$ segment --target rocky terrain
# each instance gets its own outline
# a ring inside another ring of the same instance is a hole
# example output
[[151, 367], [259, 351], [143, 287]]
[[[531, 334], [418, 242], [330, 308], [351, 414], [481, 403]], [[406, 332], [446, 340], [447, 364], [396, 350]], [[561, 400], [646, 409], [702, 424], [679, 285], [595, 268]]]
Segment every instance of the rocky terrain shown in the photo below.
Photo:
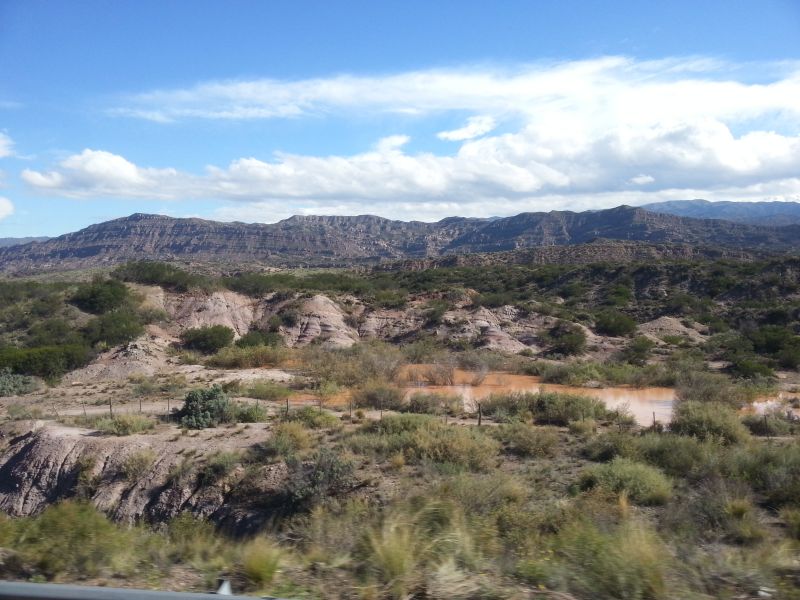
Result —
[[[656, 213], [639, 208], [622, 206], [614, 209], [576, 213], [572, 212], [526, 213], [499, 219], [448, 218], [435, 223], [394, 221], [374, 216], [341, 217], [296, 216], [274, 224], [223, 223], [196, 219], [177, 219], [163, 216], [140, 214], [99, 224], [53, 239], [0, 249], [0, 269], [7, 273], [85, 268], [116, 264], [135, 259], [149, 259], [238, 264], [252, 263], [315, 266], [369, 263], [395, 259], [423, 258], [584, 244], [600, 239], [645, 242], [660, 244], [686, 244], [754, 251], [781, 251], [793, 248], [800, 237], [800, 226], [768, 227], [717, 220], [696, 219]], [[685, 248], [676, 252], [699, 252]]]

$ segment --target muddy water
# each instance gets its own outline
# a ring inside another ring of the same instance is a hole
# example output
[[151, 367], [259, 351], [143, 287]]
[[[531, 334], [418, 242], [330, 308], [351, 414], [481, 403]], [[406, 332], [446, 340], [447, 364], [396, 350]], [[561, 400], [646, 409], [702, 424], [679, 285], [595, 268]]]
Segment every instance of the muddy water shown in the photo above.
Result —
[[475, 402], [496, 393], [521, 392], [537, 392], [541, 390], [577, 394], [595, 397], [604, 402], [610, 409], [627, 407], [640, 425], [651, 425], [654, 418], [661, 423], [670, 422], [676, 392], [672, 388], [656, 387], [635, 388], [623, 386], [617, 387], [590, 388], [541, 383], [540, 377], [510, 374], [501, 372], [489, 372], [483, 379], [474, 373], [456, 369], [453, 374], [452, 383], [447, 385], [429, 385], [424, 380], [425, 366], [414, 365], [406, 369], [403, 375], [408, 383], [405, 389], [408, 396], [415, 392], [422, 391], [455, 394], [463, 397], [467, 410], [475, 410]]

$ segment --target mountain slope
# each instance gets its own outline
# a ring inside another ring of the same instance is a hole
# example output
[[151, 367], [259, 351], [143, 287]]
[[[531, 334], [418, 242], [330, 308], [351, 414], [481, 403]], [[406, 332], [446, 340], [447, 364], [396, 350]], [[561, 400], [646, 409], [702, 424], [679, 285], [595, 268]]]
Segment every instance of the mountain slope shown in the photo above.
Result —
[[531, 247], [582, 244], [598, 239], [693, 244], [773, 251], [791, 249], [800, 241], [800, 226], [763, 227], [718, 220], [703, 220], [656, 213], [639, 208], [622, 206], [613, 209], [583, 212], [555, 211], [547, 213], [525, 213], [501, 219], [473, 219], [453, 217], [434, 223], [396, 221], [374, 216], [296, 216], [274, 224], [223, 223], [198, 219], [179, 219], [156, 215], [137, 214], [88, 227], [82, 230], [42, 242], [0, 249], [0, 269], [6, 272], [79, 268], [114, 264], [135, 259], [210, 261], [238, 264], [258, 262], [315, 266], [348, 264], [393, 259], [434, 257], [452, 254], [504, 251]]
[[51, 238], [45, 237], [9, 237], [7, 238], [0, 238], [0, 248], [26, 244], [32, 242], [39, 242], [47, 240]]
[[698, 199], [694, 200], [672, 201], [648, 204], [641, 207], [649, 211], [703, 219], [721, 219], [742, 223], [771, 226], [781, 226], [793, 224], [800, 224], [800, 203], [794, 202], [736, 202], [724, 201], [712, 202], [705, 200]]

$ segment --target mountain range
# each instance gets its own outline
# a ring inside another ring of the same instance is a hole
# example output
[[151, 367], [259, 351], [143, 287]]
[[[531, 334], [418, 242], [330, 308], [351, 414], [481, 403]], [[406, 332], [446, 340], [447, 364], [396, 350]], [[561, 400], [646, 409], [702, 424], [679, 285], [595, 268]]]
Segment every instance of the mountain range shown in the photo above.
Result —
[[768, 226], [677, 216], [629, 206], [621, 206], [611, 209], [581, 212], [559, 211], [519, 214], [511, 217], [487, 219], [452, 217], [433, 223], [396, 221], [375, 216], [294, 216], [274, 224], [254, 224], [218, 222], [192, 218], [175, 218], [159, 215], [139, 214], [93, 225], [79, 231], [42, 241], [0, 248], [0, 271], [15, 273], [95, 267], [139, 259], [147, 259], [225, 263], [229, 265], [256, 263], [290, 266], [340, 266], [391, 260], [439, 257], [459, 254], [497, 252], [537, 247], [585, 244], [599, 240], [700, 245], [771, 252], [793, 250], [800, 241], [800, 225]]
[[700, 199], [690, 200], [671, 201], [647, 204], [642, 207], [650, 211], [688, 217], [708, 219], [720, 219], [743, 223], [772, 226], [779, 226], [795, 224], [800, 224], [800, 203], [779, 201], [765, 202], [742, 202], [720, 201], [712, 202]]

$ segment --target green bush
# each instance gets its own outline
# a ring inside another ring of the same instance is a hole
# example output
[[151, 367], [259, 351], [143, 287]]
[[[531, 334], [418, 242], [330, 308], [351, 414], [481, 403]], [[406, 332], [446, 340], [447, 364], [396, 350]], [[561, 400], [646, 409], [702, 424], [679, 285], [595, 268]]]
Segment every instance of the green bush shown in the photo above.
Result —
[[351, 437], [348, 441], [351, 448], [361, 452], [370, 451], [385, 457], [401, 452], [407, 461], [418, 464], [427, 462], [475, 471], [486, 471], [494, 466], [499, 449], [499, 442], [488, 436], [479, 428], [443, 424], [440, 420], [426, 415], [406, 414], [388, 416], [379, 421], [368, 423], [362, 427], [361, 432]]
[[741, 422], [737, 413], [727, 405], [713, 402], [681, 401], [676, 405], [670, 425], [670, 431], [679, 435], [692, 436], [702, 440], [717, 440], [727, 444], [736, 444], [746, 441], [749, 437], [749, 432]]
[[253, 423], [266, 422], [269, 418], [268, 412], [265, 408], [254, 403], [231, 403], [232, 421], [238, 423]]
[[733, 448], [724, 458], [722, 466], [723, 472], [727, 477], [747, 482], [755, 492], [763, 495], [768, 505], [778, 507], [788, 505], [797, 505], [797, 500], [800, 496], [800, 443], [794, 441], [793, 443], [776, 445], [761, 443]]
[[712, 402], [726, 404], [737, 408], [744, 404], [749, 398], [747, 391], [740, 386], [734, 385], [730, 379], [721, 374], [690, 370], [682, 372], [678, 377], [676, 383], [676, 395], [680, 400], [685, 401]]
[[283, 339], [278, 332], [255, 330], [250, 330], [248, 333], [238, 339], [235, 344], [238, 347], [243, 348], [247, 347], [266, 346], [275, 347], [283, 345]]
[[193, 390], [186, 394], [183, 406], [176, 414], [183, 427], [191, 429], [203, 429], [209, 427], [213, 427], [225, 422], [231, 422], [233, 418], [230, 402], [220, 386], [215, 385], [210, 388]]
[[446, 414], [452, 416], [463, 414], [463, 399], [459, 396], [452, 394], [418, 392], [414, 392], [407, 402], [399, 407], [399, 411], [412, 413], [437, 415]]
[[237, 452], [219, 451], [208, 456], [198, 475], [198, 480], [201, 485], [211, 485], [216, 483], [230, 474], [233, 470], [241, 461], [241, 457]]
[[696, 438], [670, 434], [649, 433], [635, 439], [636, 456], [641, 460], [662, 469], [666, 474], [675, 477], [686, 477], [698, 470], [703, 468], [714, 455], [714, 447], [702, 443]]
[[181, 334], [181, 342], [184, 348], [197, 351], [206, 354], [213, 354], [221, 349], [230, 345], [233, 341], [235, 334], [231, 328], [220, 325], [213, 325], [204, 327], [189, 329], [185, 331]]
[[2, 537], [9, 537], [8, 545], [20, 553], [25, 561], [32, 565], [49, 580], [66, 575], [72, 578], [95, 577], [104, 572], [115, 573], [131, 572], [136, 560], [131, 554], [133, 535], [118, 528], [90, 505], [79, 502], [63, 502], [47, 507], [40, 516], [23, 518], [10, 523], [12, 531]]
[[581, 476], [581, 487], [586, 490], [597, 486], [614, 493], [625, 493], [634, 503], [644, 505], [660, 505], [666, 503], [672, 495], [672, 485], [669, 479], [657, 468], [636, 462], [626, 458], [616, 457], [609, 463], [591, 467]]
[[609, 310], [598, 313], [595, 317], [595, 330], [600, 334], [612, 336], [627, 336], [633, 333], [636, 329], [637, 324], [632, 318], [618, 311], [613, 310]]
[[320, 411], [317, 407], [306, 406], [301, 408], [291, 411], [284, 418], [285, 421], [302, 423], [305, 426], [312, 429], [329, 429], [341, 427], [342, 423], [337, 417], [326, 411]]
[[628, 521], [608, 530], [587, 520], [566, 525], [556, 538], [556, 565], [547, 565], [544, 572], [548, 573], [557, 568], [566, 582], [566, 588], [577, 597], [604, 600], [626, 599], [631, 600], [664, 600], [670, 596], [668, 580], [671, 558], [669, 551], [656, 533], [643, 524], [636, 521]]
[[747, 414], [742, 418], [742, 422], [751, 434], [758, 436], [771, 436], [769, 437], [795, 435], [800, 433], [800, 422], [779, 411], [775, 411], [764, 414]]
[[261, 346], [239, 348], [235, 347], [226, 347], [207, 359], [206, 364], [213, 367], [231, 369], [256, 368], [280, 365], [286, 357], [286, 349], [281, 347]]
[[549, 329], [545, 340], [549, 343], [548, 352], [552, 354], [566, 356], [579, 355], [584, 353], [586, 348], [586, 335], [582, 328], [575, 324], [562, 321]]
[[119, 267], [112, 272], [112, 277], [125, 281], [151, 285], [157, 285], [165, 289], [180, 292], [185, 292], [192, 288], [210, 289], [213, 287], [210, 280], [202, 276], [189, 273], [177, 267], [165, 263], [153, 261], [139, 261], [128, 263]]
[[80, 284], [69, 301], [83, 311], [98, 315], [103, 314], [123, 306], [129, 299], [128, 289], [122, 282], [112, 279], [108, 280], [96, 279], [90, 283]]
[[242, 573], [247, 580], [258, 589], [263, 589], [271, 583], [279, 569], [282, 555], [282, 551], [274, 544], [265, 538], [261, 537], [248, 541], [242, 549]]
[[495, 435], [503, 444], [507, 451], [523, 457], [548, 457], [554, 454], [559, 441], [557, 430], [549, 427], [535, 427], [520, 423], [508, 425], [503, 425], [497, 428]]
[[637, 336], [629, 342], [621, 352], [619, 357], [624, 361], [639, 366], [645, 365], [652, 349], [655, 347], [655, 342], [644, 336]]
[[124, 478], [129, 482], [134, 483], [138, 482], [141, 478], [154, 463], [156, 456], [154, 452], [150, 449], [145, 449], [131, 454], [121, 463], [120, 471]]
[[354, 464], [340, 454], [326, 448], [322, 448], [308, 462], [302, 462], [296, 459], [290, 459], [287, 463], [289, 471], [287, 490], [290, 499], [297, 505], [302, 507], [315, 504], [327, 497], [345, 492], [353, 486], [355, 481], [354, 470]]
[[244, 390], [243, 395], [250, 398], [269, 401], [279, 401], [284, 400], [292, 394], [291, 390], [283, 385], [267, 379], [262, 379], [251, 382]]
[[67, 372], [86, 365], [92, 357], [92, 352], [87, 346], [77, 345], [67, 345], [63, 346], [51, 346], [32, 348], [0, 348], [0, 369], [6, 368], [18, 374], [39, 376], [48, 379], [58, 377]]
[[498, 420], [510, 421], [531, 418], [539, 424], [566, 426], [572, 421], [587, 419], [603, 420], [609, 417], [609, 412], [601, 401], [593, 397], [576, 394], [567, 394], [540, 391], [539, 393], [528, 393], [516, 392], [492, 395], [481, 403], [483, 413]]
[[310, 447], [312, 440], [307, 429], [301, 421], [280, 422], [273, 428], [271, 437], [267, 440], [254, 446], [250, 453], [251, 459], [256, 461], [271, 460], [281, 457], [285, 459], [294, 457], [297, 453]]
[[404, 409], [404, 391], [396, 387], [379, 383], [364, 386], [354, 391], [352, 395], [354, 405], [359, 408], [367, 408], [383, 410], [394, 410], [396, 411]]
[[16, 374], [12, 372], [10, 368], [6, 367], [0, 370], [0, 397], [22, 395], [27, 394], [37, 389], [37, 384], [35, 380], [28, 376]]

